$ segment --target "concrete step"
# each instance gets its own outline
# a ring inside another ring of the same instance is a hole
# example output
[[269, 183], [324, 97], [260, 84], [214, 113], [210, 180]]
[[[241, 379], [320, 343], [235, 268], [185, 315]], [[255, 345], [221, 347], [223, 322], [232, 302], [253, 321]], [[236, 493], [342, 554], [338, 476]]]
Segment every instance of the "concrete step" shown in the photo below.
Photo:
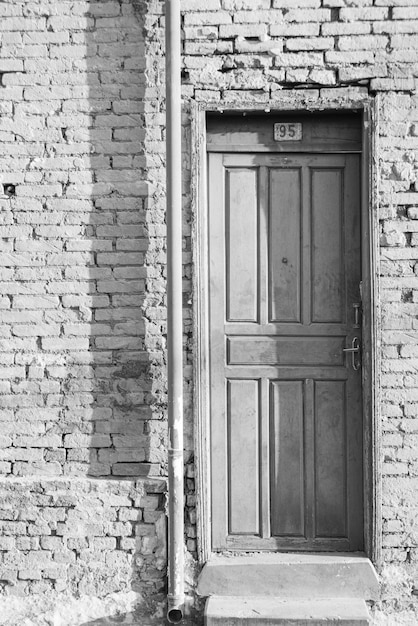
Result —
[[207, 600], [205, 612], [205, 626], [300, 626], [369, 626], [368, 612], [364, 600], [343, 598], [319, 599], [312, 600], [304, 598], [296, 599], [285, 599], [268, 596], [245, 597], [227, 596], [212, 596]]
[[260, 553], [254, 554], [228, 556], [224, 555], [213, 555], [203, 568], [198, 585], [198, 593], [202, 596], [270, 596], [284, 598], [306, 597], [315, 599], [326, 598], [347, 598], [371, 600], [378, 598], [379, 586], [376, 572], [370, 560], [361, 554], [339, 554], [315, 553], [311, 554], [281, 553]]

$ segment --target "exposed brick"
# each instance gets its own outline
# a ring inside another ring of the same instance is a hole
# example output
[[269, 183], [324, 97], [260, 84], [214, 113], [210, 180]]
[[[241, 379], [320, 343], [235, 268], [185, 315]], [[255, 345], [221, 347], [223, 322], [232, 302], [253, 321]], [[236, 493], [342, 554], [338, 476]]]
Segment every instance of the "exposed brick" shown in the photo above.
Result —
[[353, 35], [361, 34], [369, 34], [371, 31], [371, 25], [367, 22], [350, 22], [346, 23], [338, 22], [328, 22], [321, 25], [321, 34], [325, 36]]
[[283, 68], [290, 67], [302, 67], [323, 66], [323, 56], [321, 53], [313, 52], [302, 52], [297, 54], [295, 53], [279, 53], [275, 54], [275, 65]]
[[283, 20], [283, 15], [281, 11], [267, 10], [255, 10], [253, 9], [249, 11], [239, 11], [234, 13], [234, 23], [256, 24], [265, 23], [275, 24], [276, 22], [281, 23], [284, 27]]
[[[409, 7], [405, 6], [399, 7], [399, 8], [395, 6], [393, 9], [392, 16], [394, 20], [412, 20], [418, 18], [418, 6], [413, 6]], [[409, 2], [402, 2], [401, 5], [407, 5]], [[415, 3], [411, 2], [412, 6]]]
[[411, 92], [415, 91], [417, 82], [415, 78], [406, 78], [377, 78], [372, 80], [370, 86], [373, 91], [404, 91]]
[[211, 10], [216, 11], [221, 8], [221, 0], [208, 0], [203, 4], [198, 0], [182, 0], [181, 5], [181, 9], [184, 11], [204, 11]]
[[385, 20], [388, 16], [388, 9], [384, 8], [372, 7], [368, 7], [366, 8], [342, 8], [339, 13], [339, 16], [342, 21], [352, 22], [359, 21], [366, 21]]
[[388, 43], [388, 37], [381, 35], [370, 36], [354, 35], [350, 37], [343, 36], [338, 39], [338, 49], [342, 51], [353, 50], [353, 51], [372, 50], [379, 50], [384, 49]]
[[[289, 9], [285, 16], [286, 21], [291, 22], [326, 22], [331, 20], [331, 13], [329, 9]], [[272, 5], [276, 8], [280, 8], [280, 4], [281, 0], [274, 0]]]
[[369, 50], [356, 51], [355, 49], [350, 51], [325, 51], [325, 62], [332, 64], [350, 65], [355, 64], [374, 64], [375, 60], [374, 53]]
[[286, 49], [290, 51], [301, 50], [329, 50], [334, 48], [334, 38], [323, 38], [319, 37], [317, 38], [290, 38], [286, 40]]
[[222, 0], [222, 8], [231, 11], [235, 11], [245, 9], [257, 10], [260, 9], [269, 9], [271, 4], [271, 0]]
[[265, 35], [267, 32], [267, 24], [235, 24], [233, 25], [220, 25], [219, 30], [219, 36], [222, 38], [240, 37], [244, 37], [248, 36], [255, 37]]
[[277, 6], [277, 8], [320, 8], [321, 4], [321, 0], [273, 0], [273, 6]]
[[418, 35], [407, 35], [403, 34], [401, 35], [392, 35], [391, 39], [391, 43], [393, 47], [397, 48], [401, 48], [416, 49], [418, 44]]
[[307, 37], [319, 35], [320, 29], [320, 25], [312, 22], [299, 24], [295, 23], [271, 23], [269, 31], [270, 35], [275, 37], [286, 36], [288, 37], [301, 36]]

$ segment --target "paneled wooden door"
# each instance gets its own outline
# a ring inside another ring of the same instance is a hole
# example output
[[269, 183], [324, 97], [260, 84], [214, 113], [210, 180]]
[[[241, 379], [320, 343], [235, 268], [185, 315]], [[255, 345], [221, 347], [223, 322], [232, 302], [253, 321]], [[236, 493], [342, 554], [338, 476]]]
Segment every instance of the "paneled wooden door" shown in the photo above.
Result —
[[362, 407], [360, 354], [342, 351], [361, 343], [361, 330], [355, 305], [360, 302], [361, 259], [360, 242], [360, 157], [356, 154], [268, 154], [210, 153], [209, 158], [209, 331], [210, 353], [210, 443], [212, 550], [277, 550], [354, 551], [363, 549]]

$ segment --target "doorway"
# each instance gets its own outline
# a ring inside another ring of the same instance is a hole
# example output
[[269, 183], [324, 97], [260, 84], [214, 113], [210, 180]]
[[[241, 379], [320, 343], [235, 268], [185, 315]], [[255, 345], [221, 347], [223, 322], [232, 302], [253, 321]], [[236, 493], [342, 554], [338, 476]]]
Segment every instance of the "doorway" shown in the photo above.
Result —
[[277, 116], [226, 116], [208, 121], [208, 307], [211, 551], [295, 550], [312, 551], [361, 551], [364, 546], [362, 370], [361, 227], [361, 127], [358, 115], [283, 115]]

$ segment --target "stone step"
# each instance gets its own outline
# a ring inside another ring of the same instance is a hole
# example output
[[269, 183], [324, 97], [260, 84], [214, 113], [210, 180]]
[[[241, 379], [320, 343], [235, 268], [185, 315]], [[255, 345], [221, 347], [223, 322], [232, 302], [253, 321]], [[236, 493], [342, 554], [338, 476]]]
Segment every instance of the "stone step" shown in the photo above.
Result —
[[377, 574], [370, 560], [361, 554], [336, 554], [316, 553], [310, 554], [261, 553], [248, 555], [213, 555], [205, 565], [201, 573], [198, 585], [198, 593], [202, 596], [271, 596], [283, 598], [307, 597], [316, 599], [325, 598], [356, 598], [370, 600], [378, 598], [379, 588]]
[[312, 600], [304, 598], [296, 599], [285, 599], [268, 596], [239, 597], [233, 596], [212, 596], [207, 601], [205, 611], [205, 626], [311, 626], [369, 626], [368, 612], [364, 600], [351, 598], [344, 598], [318, 599]]

